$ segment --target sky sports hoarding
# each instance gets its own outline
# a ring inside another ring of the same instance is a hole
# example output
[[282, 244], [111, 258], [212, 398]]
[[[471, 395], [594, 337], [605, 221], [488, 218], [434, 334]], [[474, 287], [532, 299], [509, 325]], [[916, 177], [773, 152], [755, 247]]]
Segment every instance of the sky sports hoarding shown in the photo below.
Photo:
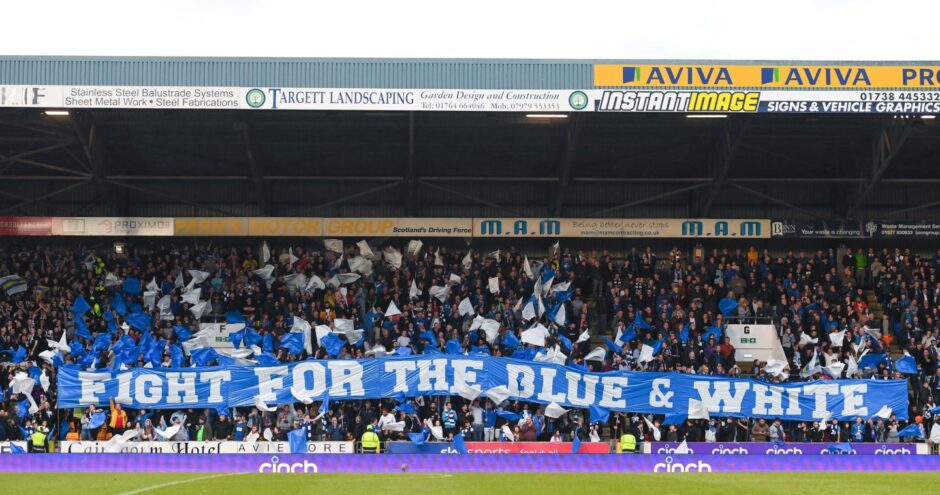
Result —
[[254, 406], [261, 400], [268, 404], [291, 404], [306, 399], [350, 400], [426, 396], [449, 396], [476, 389], [476, 395], [495, 389], [507, 393], [509, 399], [586, 409], [593, 406], [616, 411], [672, 416], [677, 419], [700, 413], [703, 407], [713, 416], [726, 416], [811, 421], [826, 417], [849, 420], [872, 415], [887, 405], [899, 419], [907, 419], [908, 401], [906, 380], [829, 380], [800, 383], [770, 384], [750, 379], [691, 375], [676, 373], [615, 372], [593, 373], [557, 364], [487, 356], [435, 356], [391, 357], [360, 360], [309, 360], [276, 366], [222, 366], [193, 369], [147, 369], [82, 371], [76, 366], [60, 366], [57, 384], [57, 408], [106, 406], [111, 399], [133, 409], [160, 409], [234, 407]]
[[274, 455], [266, 454], [213, 456], [201, 455], [143, 454], [139, 455], [103, 454], [92, 456], [80, 454], [34, 455], [4, 455], [0, 463], [0, 472], [143, 472], [166, 473], [257, 473], [270, 474], [293, 473], [400, 473], [404, 471], [420, 473], [462, 473], [467, 472], [490, 473], [504, 472], [541, 473], [575, 472], [594, 473], [744, 472], [934, 472], [940, 470], [940, 456], [908, 456], [901, 463], [895, 456], [819, 455], [793, 456], [782, 462], [779, 455], [675, 455], [579, 454], [575, 460], [568, 455], [523, 454], [510, 456], [498, 454], [476, 454], [471, 458], [461, 455], [383, 454], [359, 454], [340, 456], [325, 454], [301, 455]]
[[[688, 454], [713, 455], [745, 455], [749, 456], [760, 455], [863, 455], [922, 455], [930, 453], [927, 443], [894, 443], [890, 444], [868, 443], [850, 443], [851, 450], [831, 454], [829, 450], [830, 443], [811, 443], [789, 442], [778, 444], [766, 442], [722, 443], [714, 442], [687, 442]], [[643, 452], [647, 454], [675, 454], [680, 444], [676, 442], [648, 442], [643, 445]]]
[[[199, 441], [172, 442], [146, 441], [130, 441], [121, 446], [119, 452], [126, 454], [287, 454], [291, 453], [289, 442], [275, 442]], [[354, 442], [328, 441], [330, 442], [307, 442], [307, 454], [355, 454]], [[63, 441], [59, 443], [61, 453], [108, 453], [108, 442], [90, 441]]]
[[[465, 442], [469, 454], [531, 454], [554, 455], [571, 454], [573, 443], [569, 442], [472, 442]], [[452, 443], [444, 442], [429, 442], [419, 445], [409, 442], [387, 442], [386, 447], [388, 454], [458, 454]], [[602, 442], [583, 442], [578, 452], [580, 454], [606, 454], [610, 452], [610, 444]]]

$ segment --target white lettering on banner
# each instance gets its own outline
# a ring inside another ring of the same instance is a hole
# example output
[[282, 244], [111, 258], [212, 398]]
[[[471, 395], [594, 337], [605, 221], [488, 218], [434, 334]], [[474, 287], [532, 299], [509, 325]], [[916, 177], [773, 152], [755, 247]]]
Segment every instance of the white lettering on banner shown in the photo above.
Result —
[[135, 381], [135, 396], [138, 403], [145, 404], [158, 404], [161, 400], [161, 391], [162, 381], [160, 377], [149, 374], [145, 374], [137, 377]]
[[507, 364], [506, 368], [508, 379], [508, 389], [511, 396], [515, 396], [521, 399], [525, 399], [531, 397], [535, 391], [535, 374], [532, 367], [513, 364]]
[[867, 393], [868, 389], [868, 385], [863, 382], [858, 384], [849, 384], [841, 386], [841, 392], [843, 396], [843, 407], [842, 416], [858, 416], [867, 417], [869, 413], [868, 408], [863, 405], [863, 394]]
[[395, 385], [393, 389], [394, 393], [403, 392], [401, 393], [408, 392], [407, 375], [409, 371], [414, 371], [418, 368], [414, 361], [385, 361], [385, 372], [395, 372]]
[[[433, 359], [431, 360], [425, 360], [417, 363], [418, 367], [419, 377], [418, 391], [424, 392], [435, 391], [448, 391], [450, 388], [447, 383], [446, 376], [448, 359]], [[434, 383], [433, 388], [431, 383], [432, 379]]]
[[127, 404], [132, 402], [131, 395], [131, 382], [133, 375], [129, 373], [126, 373], [118, 375], [118, 394], [115, 400], [117, 403]]
[[652, 407], [669, 408], [673, 407], [672, 399], [674, 396], [674, 391], [667, 391], [671, 386], [671, 380], [667, 378], [657, 378], [652, 381], [652, 389], [650, 393], [650, 398], [649, 402]]
[[[188, 372], [184, 373], [178, 372], [169, 372], [166, 374], [167, 388], [167, 393], [166, 402], [170, 404], [178, 404], [181, 402], [188, 404], [199, 402], [196, 393], [196, 373]], [[180, 392], [184, 393], [181, 398]]]
[[[295, 387], [299, 390], [304, 392], [311, 397], [318, 397], [322, 396], [326, 389], [326, 369], [319, 363], [307, 361], [297, 364], [292, 371], [292, 380]], [[307, 377], [310, 376], [311, 387], [307, 387]]]
[[541, 367], [540, 372], [542, 379], [542, 388], [537, 397], [540, 400], [548, 403], [555, 402], [560, 404], [566, 402], [566, 395], [562, 392], [554, 393], [554, 380], [557, 374], [557, 370], [551, 367]]
[[752, 388], [754, 392], [755, 402], [753, 410], [753, 414], [758, 415], [783, 415], [782, 398], [782, 388], [778, 387], [755, 383]]
[[624, 389], [628, 384], [628, 377], [605, 376], [600, 380], [603, 386], [602, 393], [602, 397], [599, 406], [607, 408], [627, 408], [626, 400], [622, 398]]
[[796, 416], [800, 415], [802, 410], [800, 405], [799, 398], [800, 391], [799, 388], [794, 387], [792, 388], [787, 388], [786, 391], [788, 399], [788, 403], [786, 411], [787, 416], [788, 415]]
[[301, 472], [306, 473], [310, 472], [317, 473], [318, 471], [316, 464], [306, 461], [294, 463], [280, 463], [278, 457], [275, 456], [271, 458], [271, 463], [261, 463], [257, 472], [262, 473], [268, 472], [271, 473], [294, 473]]
[[[598, 382], [598, 376], [594, 375], [587, 375], [575, 372], [566, 372], [565, 374], [568, 384], [567, 394], [569, 402], [578, 406], [582, 406], [586, 407], [594, 403], [596, 391], [596, 386]], [[583, 397], [579, 396], [578, 391], [578, 385], [582, 379], [585, 384], [585, 391]]]
[[673, 459], [671, 456], [667, 456], [664, 463], [658, 463], [654, 465], [653, 472], [712, 472], [712, 468], [710, 464], [701, 461], [686, 463], [677, 462], [673, 464]]
[[803, 387], [803, 392], [814, 397], [814, 409], [812, 413], [814, 418], [822, 418], [830, 416], [827, 405], [827, 395], [837, 395], [840, 387], [836, 384], [826, 384], [816, 383], [818, 384], [807, 385]]
[[217, 371], [209, 371], [200, 373], [200, 381], [204, 383], [208, 381], [210, 385], [210, 395], [207, 402], [214, 403], [224, 403], [225, 398], [223, 396], [221, 391], [223, 382], [231, 382], [231, 372], [227, 370], [219, 370]]
[[330, 368], [332, 385], [329, 391], [330, 397], [343, 397], [347, 395], [347, 388], [349, 396], [359, 396], [364, 394], [364, 390], [362, 382], [363, 369], [361, 365], [355, 362], [331, 361], [327, 365]]
[[99, 403], [99, 399], [98, 394], [103, 394], [107, 391], [104, 381], [111, 378], [111, 373], [106, 373], [79, 372], [78, 375], [81, 385], [81, 389], [80, 404], [95, 404]]
[[[729, 392], [732, 382], [724, 381], [708, 382], [710, 381], [694, 381], [693, 386], [699, 393], [701, 400], [705, 403], [708, 408], [709, 413], [741, 413], [741, 404], [747, 391], [750, 389], [750, 384], [746, 382], [734, 382], [734, 387], [735, 391], [733, 395]], [[711, 386], [709, 385], [714, 385], [715, 390], [714, 394], [710, 392]]]
[[461, 360], [455, 359], [450, 363], [454, 369], [454, 383], [450, 390], [451, 392], [456, 393], [456, 390], [465, 387], [469, 387], [477, 385], [477, 371], [482, 371], [483, 367], [483, 363], [475, 360]]
[[254, 368], [254, 372], [258, 378], [258, 396], [264, 398], [275, 395], [276, 391], [284, 388], [283, 377], [287, 376], [288, 370], [288, 366], [277, 366], [273, 367]]

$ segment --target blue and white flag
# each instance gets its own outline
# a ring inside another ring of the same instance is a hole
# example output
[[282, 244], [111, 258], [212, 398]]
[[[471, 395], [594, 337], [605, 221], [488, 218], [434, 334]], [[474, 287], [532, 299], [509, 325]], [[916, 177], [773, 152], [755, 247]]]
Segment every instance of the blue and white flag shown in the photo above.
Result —
[[88, 425], [89, 429], [95, 429], [101, 427], [105, 423], [107, 414], [105, 411], [99, 411], [94, 413], [90, 419]]
[[307, 454], [307, 440], [305, 427], [291, 431], [288, 435], [290, 451], [291, 454]]

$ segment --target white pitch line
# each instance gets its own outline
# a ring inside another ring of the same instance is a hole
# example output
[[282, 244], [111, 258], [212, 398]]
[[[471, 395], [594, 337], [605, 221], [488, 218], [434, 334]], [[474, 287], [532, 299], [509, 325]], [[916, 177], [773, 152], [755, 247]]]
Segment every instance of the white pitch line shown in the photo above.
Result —
[[125, 492], [122, 492], [116, 495], [134, 495], [162, 488], [199, 481], [201, 481], [218, 478], [236, 475], [244, 474], [246, 473], [227, 473], [225, 474], [219, 474], [170, 482], [152, 485]]

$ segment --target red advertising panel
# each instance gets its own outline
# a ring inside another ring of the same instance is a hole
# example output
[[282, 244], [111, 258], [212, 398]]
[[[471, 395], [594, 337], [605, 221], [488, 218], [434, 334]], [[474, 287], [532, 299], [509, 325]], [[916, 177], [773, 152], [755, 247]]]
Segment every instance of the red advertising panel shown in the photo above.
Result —
[[[570, 454], [572, 449], [572, 443], [568, 442], [557, 443], [543, 442], [465, 442], [469, 453], [504, 454]], [[578, 454], [605, 454], [611, 451], [608, 443], [593, 443], [583, 442], [579, 450]]]
[[47, 236], [52, 234], [53, 230], [53, 217], [13, 216], [0, 216], [0, 236]]

